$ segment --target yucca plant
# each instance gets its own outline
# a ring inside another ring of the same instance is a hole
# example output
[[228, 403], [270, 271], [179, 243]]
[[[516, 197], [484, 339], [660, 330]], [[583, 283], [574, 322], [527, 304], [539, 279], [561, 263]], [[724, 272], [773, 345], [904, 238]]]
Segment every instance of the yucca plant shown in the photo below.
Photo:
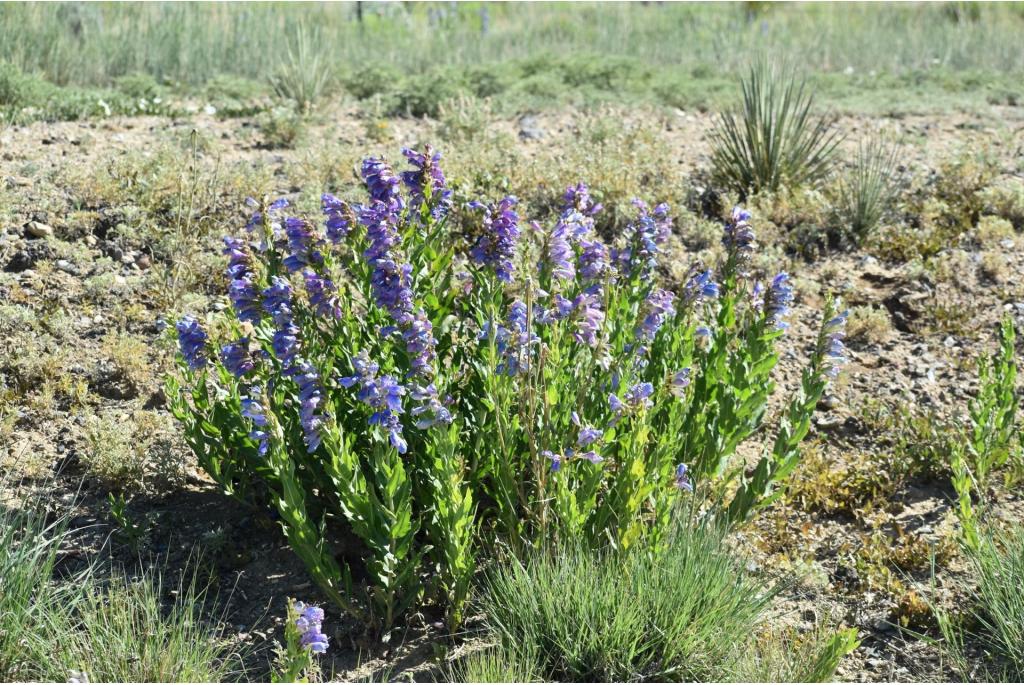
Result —
[[875, 228], [898, 194], [897, 167], [899, 150], [897, 146], [880, 135], [860, 143], [852, 169], [840, 177], [836, 202], [837, 212], [845, 227], [858, 243], [863, 241]]
[[269, 81], [278, 97], [294, 101], [300, 113], [308, 113], [329, 88], [331, 81], [330, 67], [322, 49], [318, 47], [321, 39], [317, 33], [309, 34], [300, 27], [286, 55]]
[[842, 136], [832, 126], [830, 117], [813, 113], [814, 97], [807, 89], [805, 80], [797, 76], [789, 65], [774, 63], [762, 60], [754, 64], [746, 78], [741, 81], [742, 103], [739, 109], [723, 112], [711, 133], [713, 172], [716, 182], [745, 196], [752, 192], [778, 190], [782, 185], [795, 186], [819, 183], [831, 168], [835, 149]]

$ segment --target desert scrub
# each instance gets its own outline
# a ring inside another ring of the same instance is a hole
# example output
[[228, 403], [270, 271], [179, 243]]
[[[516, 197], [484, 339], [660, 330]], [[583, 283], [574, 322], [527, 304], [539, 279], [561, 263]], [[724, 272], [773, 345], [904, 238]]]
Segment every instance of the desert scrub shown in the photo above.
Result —
[[839, 133], [832, 128], [830, 119], [813, 113], [814, 96], [806, 88], [806, 82], [797, 77], [792, 67], [761, 60], [754, 64], [741, 82], [742, 102], [739, 109], [722, 113], [711, 134], [713, 174], [717, 182], [744, 195], [750, 192], [775, 191], [783, 184], [795, 187], [807, 184], [814, 185], [822, 181], [830, 170], [835, 149], [840, 139]]
[[892, 324], [890, 315], [884, 307], [865, 305], [851, 308], [847, 328], [847, 335], [850, 342], [859, 342], [869, 344], [878, 344], [888, 339], [892, 333]]
[[87, 417], [85, 424], [85, 447], [80, 458], [86, 474], [113, 489], [130, 492], [141, 488], [163, 490], [184, 481], [188, 459], [185, 450], [166, 415], [146, 410], [123, 411], [110, 409]]
[[981, 209], [986, 216], [997, 217], [1011, 223], [1016, 231], [1024, 230], [1024, 183], [1016, 179], [1007, 179], [993, 184], [979, 191], [978, 198], [981, 203]]
[[[844, 361], [844, 314], [829, 300], [810, 360], [768, 446], [749, 473], [731, 464], [738, 446], [761, 429], [794, 290], [784, 272], [763, 283], [752, 276], [754, 237], [750, 214], [737, 207], [721, 231], [725, 257], [716, 270], [694, 266], [677, 293], [664, 289], [657, 266], [672, 226], [667, 206], [635, 202], [634, 218], [611, 246], [595, 235], [599, 206], [582, 182], [566, 189], [552, 221], [522, 227], [516, 197], [456, 204], [435, 153], [404, 150], [412, 169], [397, 175], [383, 159], [367, 158], [361, 169], [370, 200], [353, 206], [329, 194], [323, 196], [324, 229], [293, 213], [285, 200], [256, 202], [245, 234], [225, 238], [231, 310], [203, 321], [189, 314], [178, 322], [179, 373], [168, 378], [168, 401], [201, 465], [228, 493], [278, 512], [286, 537], [332, 603], [384, 632], [412, 607], [432, 601], [446, 608], [451, 628], [459, 624], [480, 550], [507, 547], [514, 552], [560, 542], [625, 550], [642, 540], [656, 547], [666, 534], [670, 512], [681, 499], [700, 498], [723, 524], [740, 524], [780, 495], [800, 458], [800, 446], [819, 398]], [[331, 549], [338, 535], [353, 535], [362, 543], [363, 587]], [[477, 229], [470, 239], [448, 227], [452, 218]], [[418, 581], [425, 568], [433, 569], [430, 584]]]
[[[783, 652], [754, 637], [779, 586], [765, 589], [744, 572], [742, 561], [732, 556], [723, 542], [724, 531], [704, 524], [678, 520], [663, 549], [654, 550], [640, 546], [624, 556], [571, 548], [555, 553], [543, 551], [495, 568], [488, 574], [481, 600], [487, 628], [499, 646], [496, 653], [517, 655], [513, 663], [525, 663], [517, 668], [543, 681], [724, 681], [762, 670], [795, 674], [806, 668], [801, 680], [830, 680], [840, 657], [856, 647], [855, 630], [842, 633], [847, 642], [817, 669], [785, 657]], [[796, 652], [799, 658], [819, 654], [827, 639]], [[751, 659], [747, 653], [753, 648], [758, 654]]]

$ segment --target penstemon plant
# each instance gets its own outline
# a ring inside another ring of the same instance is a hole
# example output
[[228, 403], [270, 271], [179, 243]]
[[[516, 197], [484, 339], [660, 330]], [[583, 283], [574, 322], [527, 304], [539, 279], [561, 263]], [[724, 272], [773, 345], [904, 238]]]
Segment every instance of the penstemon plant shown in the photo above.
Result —
[[[225, 238], [231, 312], [203, 323], [188, 315], [178, 323], [181, 373], [168, 379], [169, 402], [203, 468], [232, 496], [276, 508], [287, 539], [331, 601], [384, 632], [409, 608], [432, 599], [445, 606], [451, 630], [459, 625], [481, 548], [502, 544], [515, 551], [568, 540], [625, 550], [643, 537], [658, 545], [679, 502], [697, 492], [730, 524], [740, 523], [783, 491], [819, 396], [843, 360], [843, 316], [830, 300], [814, 353], [771, 448], [750, 473], [731, 461], [738, 445], [762, 427], [793, 291], [785, 272], [763, 285], [751, 278], [748, 261], [755, 246], [749, 213], [737, 208], [724, 228], [727, 257], [717, 270], [694, 267], [680, 289], [669, 289], [657, 270], [671, 226], [667, 205], [636, 204], [637, 217], [612, 246], [597, 237], [594, 218], [601, 210], [583, 183], [568, 189], [556, 220], [549, 226], [521, 221], [514, 196], [492, 202], [457, 202], [439, 166], [440, 155], [404, 150], [412, 169], [397, 175], [382, 159], [367, 158], [360, 169], [370, 197], [358, 205], [323, 195], [324, 228], [291, 213], [287, 200], [256, 203], [243, 236]], [[334, 551], [355, 541], [363, 561], [357, 575]]]

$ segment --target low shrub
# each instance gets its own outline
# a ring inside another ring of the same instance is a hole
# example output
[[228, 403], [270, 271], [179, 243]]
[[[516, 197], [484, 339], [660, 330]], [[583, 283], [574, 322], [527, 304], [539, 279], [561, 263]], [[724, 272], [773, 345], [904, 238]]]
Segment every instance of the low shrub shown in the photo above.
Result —
[[[755, 241], [749, 214], [737, 208], [724, 228], [725, 260], [715, 271], [695, 266], [678, 294], [663, 289], [656, 265], [672, 225], [665, 206], [636, 205], [637, 216], [611, 247], [594, 234], [595, 205], [583, 183], [569, 188], [553, 225], [521, 229], [515, 198], [456, 205], [433, 152], [404, 151], [414, 169], [399, 176], [381, 159], [368, 158], [361, 168], [371, 199], [355, 207], [325, 194], [326, 232], [288, 211], [286, 200], [258, 203], [244, 236], [226, 238], [232, 310], [203, 322], [190, 315], [178, 322], [180, 374], [168, 378], [168, 401], [202, 467], [230, 494], [277, 510], [288, 540], [333, 603], [385, 631], [409, 608], [431, 598], [446, 607], [452, 628], [460, 622], [480, 544], [520, 551], [550, 542], [627, 549], [641, 540], [656, 546], [665, 537], [671, 509], [692, 490], [712, 501], [722, 522], [739, 523], [779, 496], [800, 457], [799, 448], [818, 400], [845, 358], [841, 339], [845, 318], [830, 301], [799, 390], [780, 421], [774, 441], [750, 472], [729, 463], [739, 445], [761, 429], [793, 293], [785, 272], [763, 285], [748, 272]], [[364, 593], [333, 550], [334, 540], [353, 536], [362, 542]]]

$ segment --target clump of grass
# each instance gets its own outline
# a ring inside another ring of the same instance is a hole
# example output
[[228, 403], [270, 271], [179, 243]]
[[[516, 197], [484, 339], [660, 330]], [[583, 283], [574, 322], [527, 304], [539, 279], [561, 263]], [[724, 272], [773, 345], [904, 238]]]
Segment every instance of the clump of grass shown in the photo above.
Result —
[[[741, 668], [741, 654], [748, 646], [776, 589], [765, 589], [746, 575], [740, 562], [727, 551], [721, 531], [706, 524], [678, 527], [663, 551], [644, 549], [624, 555], [567, 550], [555, 554], [545, 553], [494, 570], [485, 588], [483, 602], [488, 625], [500, 645], [500, 651], [473, 664], [474, 675], [499, 677], [515, 673], [528, 673], [546, 681], [723, 680], [736, 676]], [[532, 670], [519, 662], [524, 658], [534, 661]], [[515, 657], [499, 659], [503, 651]], [[819, 674], [827, 679], [833, 672]]]
[[271, 80], [271, 85], [274, 91], [279, 97], [293, 101], [301, 113], [308, 114], [316, 104], [326, 93], [331, 83], [331, 68], [325, 52], [318, 47], [324, 39], [317, 31], [308, 33], [301, 25]]
[[875, 137], [859, 144], [852, 169], [840, 178], [838, 187], [837, 212], [845, 227], [858, 243], [874, 230], [898, 194], [897, 176], [898, 148], [883, 137]]
[[258, 117], [257, 122], [261, 136], [261, 144], [268, 149], [287, 149], [294, 148], [304, 135], [306, 128], [306, 121], [300, 113], [289, 107], [277, 106], [263, 113]]
[[805, 80], [798, 78], [790, 66], [761, 60], [757, 62], [741, 82], [742, 102], [739, 109], [723, 112], [711, 134], [713, 173], [717, 182], [744, 195], [751, 192], [774, 191], [785, 185], [792, 187], [820, 182], [829, 173], [840, 134], [831, 125], [831, 118], [813, 113], [814, 96], [807, 89]]
[[[1024, 584], [1024, 529], [1018, 526], [1002, 534], [988, 533], [982, 537], [977, 549], [969, 551], [978, 587], [972, 594], [971, 605], [963, 616], [955, 617], [944, 611], [938, 611], [938, 622], [947, 654], [962, 676], [966, 678], [1008, 682], [1019, 681], [1024, 677], [1024, 595], [1020, 592]], [[976, 669], [972, 668], [972, 662], [979, 666], [984, 676], [979, 678]]]

